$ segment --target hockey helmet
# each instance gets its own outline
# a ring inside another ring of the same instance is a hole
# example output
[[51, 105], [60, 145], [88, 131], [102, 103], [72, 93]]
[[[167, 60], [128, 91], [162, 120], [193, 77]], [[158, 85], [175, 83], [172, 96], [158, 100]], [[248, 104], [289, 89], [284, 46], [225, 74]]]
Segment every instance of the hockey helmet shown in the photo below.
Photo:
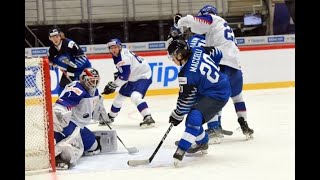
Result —
[[190, 49], [186, 42], [184, 40], [178, 39], [177, 40], [173, 40], [172, 43], [171, 41], [167, 49], [169, 59], [173, 60], [173, 56], [178, 55], [176, 54], [182, 53], [180, 54], [184, 57], [182, 58], [187, 58], [186, 56], [190, 53]]
[[200, 9], [199, 13], [198, 11], [198, 16], [204, 15], [213, 14], [217, 15], [217, 10], [214, 6], [208, 5], [207, 5]]
[[60, 35], [61, 32], [59, 28], [53, 28], [51, 29], [50, 29], [48, 34], [49, 36], [50, 37], [58, 35]]
[[115, 39], [110, 39], [110, 40], [107, 44], [107, 48], [111, 49], [110, 48], [110, 47], [116, 45], [120, 47], [121, 48], [122, 47], [122, 43], [121, 42], [118, 38], [113, 38]]

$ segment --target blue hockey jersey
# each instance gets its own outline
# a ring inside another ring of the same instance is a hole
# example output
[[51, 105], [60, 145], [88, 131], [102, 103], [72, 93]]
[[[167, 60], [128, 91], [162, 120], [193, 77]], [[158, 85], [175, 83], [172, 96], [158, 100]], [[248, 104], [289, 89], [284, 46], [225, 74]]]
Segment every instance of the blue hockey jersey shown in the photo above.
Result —
[[182, 67], [180, 71], [178, 76], [180, 89], [179, 95], [177, 103], [177, 110], [184, 115], [188, 113], [190, 109], [197, 101], [201, 97], [208, 97], [219, 100], [224, 101], [228, 101], [231, 93], [230, 88], [229, 80], [227, 76], [219, 71], [220, 68], [214, 62], [202, 47], [193, 47], [192, 50], [192, 54], [187, 61]]
[[[59, 46], [57, 47], [54, 45], [50, 46], [49, 51], [49, 55], [48, 57], [49, 61], [58, 66], [63, 70], [70, 72], [75, 74], [71, 76], [73, 76], [78, 77], [85, 68], [91, 67], [91, 63], [90, 62], [83, 51], [82, 50], [73, 40], [67, 39], [63, 39]], [[69, 61], [75, 65], [77, 67], [72, 67], [65, 61]]]

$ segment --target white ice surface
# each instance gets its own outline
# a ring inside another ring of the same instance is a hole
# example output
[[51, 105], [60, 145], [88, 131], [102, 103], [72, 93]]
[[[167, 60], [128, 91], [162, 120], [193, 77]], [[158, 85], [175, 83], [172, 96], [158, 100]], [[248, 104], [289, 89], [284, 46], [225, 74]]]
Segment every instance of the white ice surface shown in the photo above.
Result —
[[[209, 147], [207, 155], [189, 157], [185, 157], [181, 163], [181, 167], [177, 168], [173, 167], [173, 161], [172, 156], [176, 149], [174, 141], [179, 140], [184, 130], [184, 122], [177, 127], [173, 127], [160, 149], [153, 160], [150, 164], [136, 167], [131, 167], [127, 165], [127, 161], [136, 159], [143, 160], [149, 158], [159, 143], [169, 126], [168, 119], [171, 112], [175, 107], [177, 95], [159, 96], [151, 96], [145, 98], [151, 110], [156, 123], [156, 127], [149, 129], [141, 129], [138, 124], [143, 119], [129, 99], [125, 102], [121, 111], [112, 126], [127, 147], [138, 147], [139, 153], [129, 155], [118, 140], [118, 151], [110, 154], [86, 157], [82, 157], [74, 168], [67, 171], [59, 171], [55, 173], [47, 173], [29, 176], [26, 176], [26, 180], [94, 180], [102, 179], [107, 180], [127, 179], [128, 180], [155, 180], [174, 179], [178, 180], [199, 178], [215, 180], [291, 180], [295, 179], [295, 88], [282, 88], [284, 89], [252, 90], [243, 92], [246, 103], [248, 116], [248, 124], [255, 131], [253, 140], [246, 140], [239, 127], [233, 105], [231, 99], [223, 110], [222, 124], [223, 128], [234, 132], [233, 136], [226, 136], [221, 144], [211, 145]], [[108, 127], [102, 127], [92, 123], [88, 128], [95, 129], [108, 129]], [[112, 100], [105, 100], [105, 105], [107, 110], [111, 107]]]

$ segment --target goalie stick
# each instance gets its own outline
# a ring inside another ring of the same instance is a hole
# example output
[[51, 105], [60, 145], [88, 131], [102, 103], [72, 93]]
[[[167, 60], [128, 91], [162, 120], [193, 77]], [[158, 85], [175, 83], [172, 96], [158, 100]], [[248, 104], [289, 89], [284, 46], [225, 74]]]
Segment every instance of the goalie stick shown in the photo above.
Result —
[[60, 69], [65, 76], [71, 84], [72, 80], [69, 76], [68, 76], [66, 71]]
[[[140, 151], [135, 147], [126, 147], [122, 140], [120, 139], [118, 135], [117, 136], [118, 139], [125, 148], [129, 153], [130, 154], [136, 153]], [[111, 131], [112, 129], [109, 124], [106, 123], [106, 124], [109, 128]]]
[[160, 148], [166, 138], [173, 126], [172, 122], [171, 124], [161, 140], [157, 147], [149, 159], [143, 160], [130, 160], [126, 163], [130, 166], [134, 166], [133, 167], [140, 165], [146, 165], [151, 163], [154, 157]]

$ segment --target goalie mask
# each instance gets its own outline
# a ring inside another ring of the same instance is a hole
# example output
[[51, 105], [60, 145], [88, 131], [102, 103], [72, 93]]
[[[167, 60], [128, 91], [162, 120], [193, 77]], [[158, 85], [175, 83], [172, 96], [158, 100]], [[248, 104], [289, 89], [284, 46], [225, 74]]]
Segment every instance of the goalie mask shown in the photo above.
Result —
[[97, 70], [93, 68], [87, 68], [85, 69], [84, 69], [80, 76], [80, 82], [90, 94], [92, 96], [94, 96], [96, 89], [99, 84], [100, 80], [100, 76]]

